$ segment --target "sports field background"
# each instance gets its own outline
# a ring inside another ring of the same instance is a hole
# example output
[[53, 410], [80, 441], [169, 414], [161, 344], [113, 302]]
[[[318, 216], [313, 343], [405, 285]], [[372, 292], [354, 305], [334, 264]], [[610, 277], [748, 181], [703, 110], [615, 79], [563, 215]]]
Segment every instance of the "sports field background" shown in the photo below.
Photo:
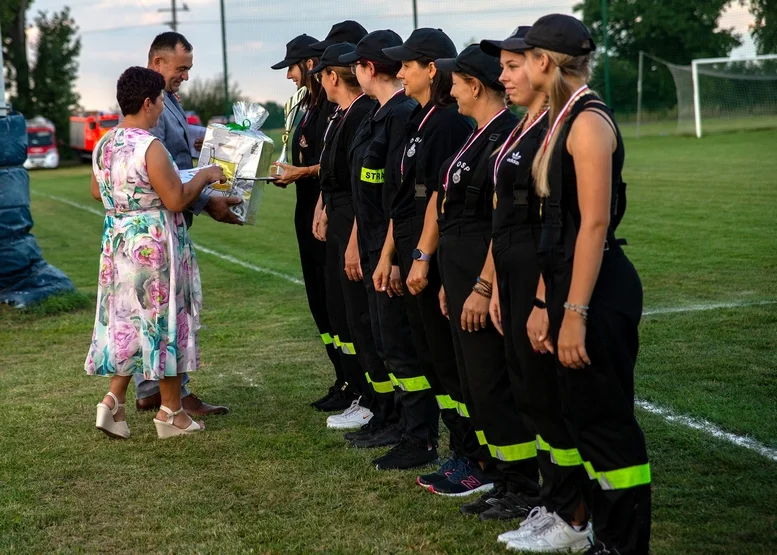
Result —
[[[347, 449], [340, 433], [325, 429], [325, 415], [306, 406], [331, 383], [331, 371], [305, 302], [293, 230], [294, 190], [266, 189], [257, 227], [228, 227], [199, 216], [191, 232], [196, 243], [220, 255], [198, 251], [205, 298], [201, 335], [202, 369], [191, 377], [194, 391], [208, 401], [230, 405], [230, 415], [208, 418], [204, 435], [158, 442], [149, 415], [127, 410], [133, 436], [128, 442], [111, 441], [94, 429], [94, 407], [107, 389], [107, 380], [84, 376], [83, 366], [92, 328], [102, 218], [89, 193], [89, 167], [31, 173], [34, 231], [48, 261], [65, 271], [90, 299], [87, 307], [57, 314], [55, 305], [27, 313], [0, 306], [0, 553], [459, 553], [504, 553], [495, 536], [515, 525], [475, 521], [458, 515], [459, 500], [436, 497], [415, 486], [413, 472], [377, 472], [368, 465], [377, 452]], [[641, 327], [642, 350], [637, 369], [638, 398], [753, 440], [777, 454], [777, 188], [777, 131], [711, 135], [702, 140], [677, 137], [627, 140], [628, 209], [620, 234], [628, 240], [627, 251], [644, 280], [646, 316]], [[777, 460], [638, 408], [652, 460], [654, 480], [653, 554], [777, 554]], [[292, 277], [292, 281], [267, 273], [264, 269]], [[724, 302], [732, 307], [701, 310]]]

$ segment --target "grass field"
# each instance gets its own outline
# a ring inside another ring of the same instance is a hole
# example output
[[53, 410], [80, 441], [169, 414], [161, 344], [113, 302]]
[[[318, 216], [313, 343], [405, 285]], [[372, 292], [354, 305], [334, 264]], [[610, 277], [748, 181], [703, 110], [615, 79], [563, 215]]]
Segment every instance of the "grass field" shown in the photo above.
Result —
[[[207, 431], [200, 436], [162, 442], [155, 438], [150, 415], [128, 411], [132, 440], [112, 442], [94, 429], [94, 407], [106, 390], [108, 381], [84, 376], [83, 366], [93, 323], [101, 217], [73, 205], [100, 209], [90, 196], [88, 167], [32, 173], [34, 231], [48, 261], [64, 270], [91, 300], [88, 307], [65, 312], [0, 310], [0, 553], [457, 553], [504, 553], [496, 534], [515, 526], [471, 520], [458, 515], [459, 501], [435, 497], [415, 486], [412, 472], [377, 472], [368, 464], [376, 452], [346, 449], [340, 433], [324, 429], [325, 416], [306, 406], [331, 382], [331, 374], [300, 285], [255, 270], [260, 267], [300, 277], [292, 220], [294, 191], [267, 189], [257, 227], [225, 227], [200, 216], [191, 230], [196, 243], [255, 266], [253, 270], [202, 252], [198, 255], [205, 293], [201, 371], [192, 376], [193, 389], [206, 400], [230, 405], [231, 414], [207, 419]], [[646, 316], [641, 327], [642, 349], [637, 369], [637, 397], [777, 449], [777, 304], [756, 304], [777, 299], [777, 182], [776, 131], [718, 135], [699, 140], [687, 138], [653, 138], [627, 142], [628, 211], [621, 232], [645, 286]], [[652, 460], [654, 480], [654, 555], [747, 554], [777, 554], [777, 461], [639, 409]], [[671, 313], [662, 310], [718, 303], [739, 304], [728, 308]]]

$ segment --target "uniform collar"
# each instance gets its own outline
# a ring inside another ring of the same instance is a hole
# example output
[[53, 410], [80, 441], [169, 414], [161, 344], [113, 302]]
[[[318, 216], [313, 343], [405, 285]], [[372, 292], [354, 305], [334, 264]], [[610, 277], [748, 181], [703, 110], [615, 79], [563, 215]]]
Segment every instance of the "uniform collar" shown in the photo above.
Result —
[[426, 105], [422, 106], [418, 105], [413, 112], [409, 121], [409, 123], [413, 128], [417, 129], [427, 114], [431, 111], [434, 106], [433, 102], [429, 101]]
[[387, 101], [385, 105], [381, 106], [376, 106], [376, 112], [372, 120], [375, 122], [381, 121], [383, 119], [391, 112], [391, 108], [397, 105], [407, 101], [412, 100], [402, 92], [393, 96]]

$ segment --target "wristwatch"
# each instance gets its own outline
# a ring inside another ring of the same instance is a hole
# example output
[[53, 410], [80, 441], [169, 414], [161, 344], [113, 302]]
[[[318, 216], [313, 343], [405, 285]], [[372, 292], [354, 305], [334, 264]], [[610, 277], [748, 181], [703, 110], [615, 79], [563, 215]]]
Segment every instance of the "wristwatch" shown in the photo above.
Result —
[[431, 260], [431, 255], [427, 254], [420, 250], [421, 249], [415, 248], [412, 254], [412, 258], [415, 260], [427, 262]]

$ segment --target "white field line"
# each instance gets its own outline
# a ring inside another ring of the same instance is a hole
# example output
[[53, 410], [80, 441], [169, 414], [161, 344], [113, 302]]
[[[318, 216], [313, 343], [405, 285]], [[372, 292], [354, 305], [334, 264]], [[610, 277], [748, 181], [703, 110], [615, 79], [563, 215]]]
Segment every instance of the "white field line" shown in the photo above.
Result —
[[[236, 258], [230, 255], [219, 252], [204, 246], [197, 243], [193, 243], [196, 250], [216, 257], [231, 263], [256, 272], [274, 276], [289, 282], [299, 285], [304, 285], [303, 281], [293, 276], [271, 269], [249, 263]], [[104, 217], [106, 211], [92, 207], [83, 205], [72, 201], [68, 199], [35, 191], [31, 191], [33, 194], [54, 200], [99, 216]]]
[[640, 408], [652, 414], [659, 416], [668, 422], [680, 424], [689, 428], [703, 432], [715, 438], [756, 452], [772, 461], [777, 462], [777, 449], [768, 447], [749, 437], [736, 435], [732, 433], [726, 432], [715, 425], [706, 420], [694, 418], [676, 413], [670, 410], [651, 403], [647, 401], [637, 400], [636, 405]]
[[763, 300], [761, 301], [752, 301], [730, 302], [702, 304], [652, 309], [645, 310], [642, 316], [647, 316], [668, 314], [705, 311], [718, 309], [731, 308], [739, 308], [743, 307], [767, 305], [777, 304], [777, 300]]
[[[754, 451], [777, 463], [777, 449], [768, 447], [753, 439], [724, 431], [706, 420], [689, 417], [646, 401], [637, 400], [636, 405], [647, 412], [659, 416], [670, 423], [677, 423], [692, 429], [703, 432], [717, 439]], [[644, 316], [703, 311], [718, 309], [777, 304], [775, 300], [761, 301], [720, 303], [661, 308], [643, 311]], [[200, 245], [195, 244], [196, 249], [234, 264], [257, 272], [275, 276], [295, 284], [304, 284], [301, 280], [289, 275], [248, 263], [231, 256], [213, 250]], [[33, 194], [45, 197], [103, 217], [104, 211], [77, 203], [64, 198], [32, 191]], [[248, 385], [255, 386], [250, 381]]]

